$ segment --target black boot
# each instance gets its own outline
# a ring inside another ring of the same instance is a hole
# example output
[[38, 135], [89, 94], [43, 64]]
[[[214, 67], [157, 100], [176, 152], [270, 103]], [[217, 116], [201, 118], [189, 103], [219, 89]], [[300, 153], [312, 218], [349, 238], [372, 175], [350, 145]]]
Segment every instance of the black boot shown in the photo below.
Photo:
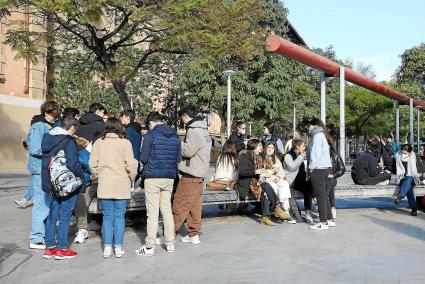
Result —
[[411, 214], [413, 216], [417, 216], [417, 209], [412, 209]]
[[394, 201], [395, 204], [399, 205], [400, 203], [403, 198], [402, 196], [397, 196], [397, 197]]

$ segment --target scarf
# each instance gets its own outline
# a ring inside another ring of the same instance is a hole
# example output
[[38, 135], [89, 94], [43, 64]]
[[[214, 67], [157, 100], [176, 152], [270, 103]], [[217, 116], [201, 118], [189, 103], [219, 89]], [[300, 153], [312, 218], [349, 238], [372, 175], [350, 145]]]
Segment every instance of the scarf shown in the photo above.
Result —
[[[404, 176], [408, 176], [413, 177], [416, 179], [418, 177], [418, 173], [416, 163], [416, 157], [415, 153], [412, 152], [408, 157], [404, 158], [402, 157], [401, 152], [398, 152], [395, 157], [396, 161], [396, 172], [398, 181], [400, 181]], [[406, 175], [406, 170], [403, 165], [403, 163], [407, 163], [407, 173]]]

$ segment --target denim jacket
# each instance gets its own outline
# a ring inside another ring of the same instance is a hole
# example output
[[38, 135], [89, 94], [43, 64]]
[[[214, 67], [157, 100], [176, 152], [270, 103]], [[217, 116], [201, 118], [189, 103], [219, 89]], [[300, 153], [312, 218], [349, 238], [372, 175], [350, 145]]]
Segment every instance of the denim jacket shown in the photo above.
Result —
[[25, 140], [28, 146], [29, 153], [29, 157], [28, 161], [27, 168], [30, 173], [34, 175], [41, 175], [42, 154], [41, 145], [42, 139], [45, 134], [49, 132], [49, 127], [47, 123], [42, 122], [38, 122], [33, 124], [30, 128], [27, 136]]

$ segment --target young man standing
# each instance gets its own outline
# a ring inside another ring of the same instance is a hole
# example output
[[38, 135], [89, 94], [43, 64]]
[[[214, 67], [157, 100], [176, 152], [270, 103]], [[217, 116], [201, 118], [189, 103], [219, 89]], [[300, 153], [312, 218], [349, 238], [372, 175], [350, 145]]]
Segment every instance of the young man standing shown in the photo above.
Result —
[[54, 101], [46, 101], [41, 106], [41, 114], [44, 116], [44, 120], [35, 123], [31, 125], [26, 141], [28, 146], [29, 155], [28, 164], [28, 169], [32, 175], [31, 178], [30, 185], [33, 189], [34, 193], [34, 205], [32, 211], [32, 227], [29, 239], [29, 247], [32, 249], [45, 249], [45, 245], [44, 241], [45, 237], [45, 224], [44, 222], [49, 213], [49, 207], [51, 200], [50, 195], [42, 190], [41, 174], [42, 164], [42, 150], [41, 148], [43, 136], [48, 132], [51, 126], [60, 115], [61, 111], [59, 104]]
[[[104, 106], [99, 103], [94, 103], [90, 105], [89, 112], [81, 117], [75, 133], [76, 135], [85, 139], [93, 144], [103, 133], [105, 126], [104, 118], [107, 117], [107, 112]], [[76, 226], [78, 230], [74, 242], [82, 244], [88, 237], [88, 224], [87, 220], [88, 208], [92, 198], [96, 196], [97, 188], [97, 183], [92, 183], [85, 191], [80, 193], [77, 202], [75, 209]], [[100, 229], [100, 226], [93, 220], [91, 224], [91, 229], [94, 230]]]
[[179, 164], [178, 168], [181, 174], [181, 178], [175, 193], [173, 204], [173, 211], [175, 227], [176, 234], [186, 219], [189, 234], [181, 239], [182, 242], [196, 244], [200, 244], [201, 224], [202, 202], [202, 194], [204, 183], [204, 179], [207, 174], [210, 163], [210, 156], [212, 143], [208, 132], [208, 128], [207, 124], [202, 117], [197, 117], [196, 111], [191, 107], [186, 107], [181, 110], [179, 115], [186, 127], [186, 136], [185, 140], [181, 142], [182, 156], [182, 160]]
[[138, 161], [140, 157], [141, 140], [142, 142], [141, 126], [137, 123], [135, 123], [135, 113], [133, 110], [129, 109], [122, 112], [121, 111], [120, 118], [121, 124], [125, 127], [126, 135], [127, 135], [127, 139], [131, 142], [133, 151], [134, 157]]
[[150, 256], [154, 254], [158, 225], [158, 216], [161, 209], [164, 225], [165, 244], [168, 252], [174, 252], [174, 223], [171, 208], [171, 197], [174, 180], [177, 175], [177, 164], [181, 159], [181, 155], [180, 140], [175, 129], [164, 124], [164, 117], [157, 112], [150, 112], [146, 120], [146, 123], [150, 130], [144, 137], [144, 141], [142, 150], [140, 160], [144, 165], [142, 175], [145, 180], [145, 195], [147, 214], [148, 218], [147, 223], [147, 231], [146, 244], [135, 252], [139, 255], [146, 255]]
[[[84, 173], [79, 159], [76, 141], [71, 137], [75, 132], [78, 120], [71, 116], [67, 116], [62, 119], [61, 127], [56, 127], [51, 130], [44, 136], [42, 144], [42, 177], [43, 191], [52, 196], [52, 201], [49, 214], [46, 223], [46, 249], [43, 257], [46, 258], [64, 259], [76, 257], [77, 253], [72, 250], [67, 248], [68, 244], [68, 233], [71, 216], [76, 204], [79, 190], [84, 186]], [[56, 195], [51, 185], [49, 169], [49, 162], [50, 158], [57, 154], [62, 149], [66, 159], [66, 168], [74, 174], [77, 179], [70, 181], [75, 182], [72, 186], [74, 188], [80, 187], [75, 191], [64, 197], [60, 197]], [[57, 243], [56, 240], [56, 224], [58, 220], [59, 222], [57, 233]]]

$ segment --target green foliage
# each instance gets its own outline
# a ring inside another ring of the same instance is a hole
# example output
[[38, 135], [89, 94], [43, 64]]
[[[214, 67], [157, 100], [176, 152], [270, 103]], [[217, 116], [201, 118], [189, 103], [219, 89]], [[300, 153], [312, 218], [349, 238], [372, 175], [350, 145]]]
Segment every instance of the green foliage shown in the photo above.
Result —
[[420, 45], [406, 50], [401, 56], [402, 62], [400, 68], [397, 70], [396, 77], [399, 89], [410, 96], [412, 96], [420, 100], [425, 100], [425, 91], [422, 85], [425, 85], [425, 44]]

